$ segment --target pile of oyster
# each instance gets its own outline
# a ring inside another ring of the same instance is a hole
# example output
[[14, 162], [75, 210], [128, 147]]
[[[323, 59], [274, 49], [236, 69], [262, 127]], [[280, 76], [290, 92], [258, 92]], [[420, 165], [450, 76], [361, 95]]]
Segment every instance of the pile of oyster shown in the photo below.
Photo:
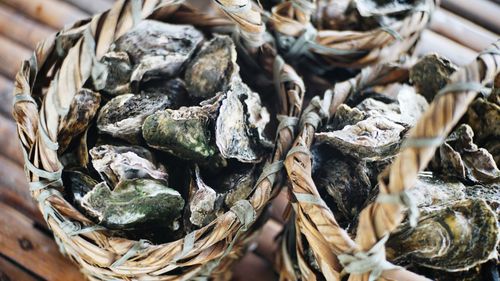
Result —
[[[420, 174], [417, 183], [411, 191], [411, 199], [415, 201], [420, 213], [418, 224], [413, 228], [407, 220], [390, 237], [387, 243], [387, 258], [393, 262], [436, 280], [491, 280], [498, 264], [500, 201], [500, 172], [498, 168], [500, 157], [500, 88], [479, 95], [470, 107], [462, 121], [439, 148], [428, 169]], [[417, 62], [410, 70], [410, 79], [405, 83], [373, 88], [362, 92], [360, 100], [351, 100], [341, 105], [326, 126], [317, 131], [312, 149], [313, 157], [313, 179], [320, 193], [342, 227], [347, 229], [351, 235], [355, 235], [359, 213], [369, 203], [374, 201], [378, 193], [377, 176], [395, 157], [409, 129], [413, 126], [440, 89], [449, 81], [449, 76], [457, 69], [450, 61], [436, 55], [428, 55]]]
[[269, 142], [263, 134], [270, 117], [267, 109], [262, 105], [259, 95], [251, 90], [240, 78], [234, 43], [229, 36], [214, 35], [209, 38], [191, 25], [179, 25], [146, 20], [119, 38], [100, 61], [107, 69], [106, 83], [102, 89], [82, 89], [76, 96], [61, 126], [59, 155], [64, 166], [63, 177], [66, 195], [76, 208], [93, 220], [118, 235], [134, 239], [143, 238], [158, 242], [176, 239], [195, 229], [205, 226], [240, 200], [245, 199], [250, 195], [269, 149]]

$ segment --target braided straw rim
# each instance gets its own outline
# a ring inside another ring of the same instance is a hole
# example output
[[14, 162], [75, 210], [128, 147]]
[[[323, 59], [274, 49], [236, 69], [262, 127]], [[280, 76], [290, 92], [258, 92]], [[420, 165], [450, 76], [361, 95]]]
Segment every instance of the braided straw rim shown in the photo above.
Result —
[[289, 56], [296, 57], [307, 53], [320, 56], [325, 60], [320, 64], [330, 66], [337, 66], [353, 68], [360, 68], [371, 64], [394, 61], [401, 55], [408, 52], [418, 39], [421, 31], [426, 27], [435, 8], [439, 4], [439, 0], [426, 0], [419, 9], [415, 9], [404, 18], [389, 25], [366, 31], [360, 31], [316, 30], [310, 22], [312, 14], [316, 8], [316, 1], [310, 0], [288, 0], [272, 8], [270, 20], [276, 31], [280, 34], [295, 37], [295, 41], [292, 45]]
[[[118, 0], [110, 10], [67, 27], [38, 45], [32, 57], [23, 63], [15, 81], [13, 114], [18, 126], [18, 134], [26, 161], [25, 170], [33, 196], [36, 200], [63, 253], [70, 257], [90, 280], [138, 279], [143, 280], [181, 280], [206, 279], [209, 275], [214, 279], [228, 279], [231, 262], [241, 255], [254, 230], [252, 226], [272, 196], [281, 179], [282, 161], [294, 138], [294, 127], [300, 113], [304, 90], [303, 83], [294, 71], [280, 59], [275, 57], [270, 61], [275, 67], [274, 75], [278, 98], [281, 104], [282, 122], [277, 133], [277, 144], [255, 186], [255, 190], [247, 200], [241, 200], [230, 210], [206, 226], [190, 233], [183, 239], [155, 246], [145, 240], [135, 241], [109, 236], [105, 229], [94, 224], [66, 201], [60, 193], [63, 189], [61, 177], [62, 166], [57, 155], [57, 139], [60, 122], [64, 117], [75, 94], [88, 80], [97, 85], [102, 82], [103, 69], [99, 61], [114, 41], [140, 21], [147, 18], [158, 20], [192, 24], [201, 28], [233, 26], [226, 18], [212, 17], [199, 13], [175, 0]], [[240, 24], [239, 29], [246, 31]]]
[[[345, 230], [341, 229], [330, 210], [322, 200], [312, 179], [311, 170], [311, 159], [309, 149], [313, 141], [315, 131], [321, 117], [332, 116], [339, 105], [351, 95], [355, 95], [361, 89], [375, 85], [381, 85], [406, 80], [408, 76], [408, 67], [383, 64], [365, 69], [355, 78], [335, 85], [334, 89], [326, 92], [322, 101], [317, 96], [301, 116], [303, 127], [285, 161], [285, 165], [291, 184], [289, 191], [293, 213], [290, 217], [287, 229], [282, 238], [279, 256], [276, 265], [281, 274], [281, 280], [339, 280], [344, 273], [351, 273], [348, 279], [352, 281], [371, 280], [429, 280], [423, 277], [391, 264], [385, 260], [385, 239], [402, 222], [405, 204], [411, 204], [411, 198], [407, 201], [401, 200], [395, 201], [377, 200], [366, 207], [360, 214], [355, 240], [351, 239]], [[409, 131], [408, 136], [395, 160], [378, 176], [381, 197], [401, 196], [414, 185], [418, 173], [424, 169], [433, 156], [437, 148], [465, 112], [468, 106], [485, 84], [491, 82], [500, 72], [500, 40], [489, 49], [481, 53], [476, 60], [461, 68], [451, 76], [451, 82], [441, 90], [413, 128]], [[377, 265], [371, 268], [358, 270], [349, 266], [349, 262], [363, 256], [378, 255]], [[307, 262], [307, 244], [322, 272], [316, 272]]]

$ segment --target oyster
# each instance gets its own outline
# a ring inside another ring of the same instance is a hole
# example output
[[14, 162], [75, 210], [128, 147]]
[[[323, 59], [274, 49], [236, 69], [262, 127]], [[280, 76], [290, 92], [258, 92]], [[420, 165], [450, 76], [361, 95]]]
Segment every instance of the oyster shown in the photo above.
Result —
[[365, 202], [368, 198], [372, 189], [370, 180], [367, 174], [368, 170], [365, 164], [357, 160], [346, 157], [338, 157], [333, 156], [328, 158], [319, 168], [313, 176], [314, 181], [322, 194], [326, 193], [333, 200], [326, 200], [328, 204], [339, 224], [345, 227], [349, 225], [362, 209]]
[[186, 63], [200, 45], [204, 39], [203, 34], [191, 25], [170, 24], [152, 20], [143, 20], [132, 29], [117, 39], [111, 48], [113, 52], [120, 51], [127, 52], [134, 67], [131, 76], [131, 81], [145, 81], [157, 78], [163, 79], [177, 76], [181, 71]]
[[60, 154], [66, 150], [73, 139], [84, 132], [88, 127], [90, 122], [94, 117], [100, 105], [101, 97], [99, 93], [86, 89], [82, 89], [77, 92], [70, 106], [69, 112], [67, 114], [62, 120], [59, 126], [58, 141], [59, 147], [58, 152]]
[[236, 61], [236, 52], [234, 44], [231, 38], [227, 36], [215, 36], [213, 39], [205, 43], [199, 53], [191, 60], [186, 69], [185, 76], [186, 85], [190, 95], [194, 98], [200, 98], [204, 99], [212, 97], [218, 92], [226, 90], [230, 80], [234, 73], [239, 70]]
[[119, 95], [128, 93], [131, 91], [129, 83], [132, 71], [132, 66], [129, 57], [127, 53], [123, 51], [119, 52], [109, 52], [105, 54], [102, 58], [102, 62], [107, 68], [107, 77], [104, 86], [103, 91], [108, 94], [113, 95]]
[[450, 75], [457, 70], [457, 66], [445, 58], [436, 54], [430, 54], [420, 59], [410, 70], [410, 79], [417, 91], [419, 93], [425, 97], [427, 101], [431, 102], [440, 89], [450, 82]]
[[492, 91], [492, 92], [488, 98], [478, 98], [472, 102], [471, 106], [468, 109], [466, 116], [466, 123], [470, 125], [476, 136], [476, 140], [480, 142], [487, 141], [490, 139], [499, 143], [500, 135], [500, 91]]
[[466, 187], [462, 183], [445, 181], [429, 173], [421, 173], [418, 178], [412, 189], [409, 190], [410, 198], [420, 207], [432, 206], [464, 199], [466, 198]]
[[261, 105], [259, 95], [251, 91], [249, 87], [243, 83], [239, 77], [234, 77], [226, 94], [226, 98], [222, 102], [216, 122], [216, 128], [215, 132], [216, 140], [216, 144], [221, 154], [225, 158], [233, 158], [245, 163], [253, 163], [260, 162], [262, 158], [263, 148], [262, 150], [263, 132], [270, 119], [270, 116], [266, 108]]
[[486, 149], [478, 147], [473, 141], [474, 133], [468, 124], [462, 124], [451, 134], [444, 144], [440, 145], [439, 152], [433, 160], [433, 166], [435, 170], [447, 175], [455, 176], [461, 179], [470, 181], [476, 183], [488, 183], [500, 180], [500, 172], [493, 158]]
[[144, 121], [148, 116], [160, 110], [168, 108], [172, 103], [170, 98], [165, 95], [155, 95], [151, 96], [147, 95], [142, 95], [124, 94], [116, 97], [110, 100], [107, 104], [102, 107], [97, 120], [97, 126], [100, 132], [108, 134], [114, 137], [122, 139], [134, 144], [140, 143], [141, 139], [141, 128]]
[[224, 202], [227, 207], [230, 208], [238, 201], [246, 198], [250, 195], [254, 188], [255, 180], [255, 166], [250, 169], [244, 169], [240, 171], [236, 171], [227, 175], [228, 176], [223, 177], [221, 184], [220, 184], [225, 191], [224, 194]]
[[354, 125], [350, 125], [345, 127], [341, 130], [330, 132], [315, 133], [316, 139], [319, 143], [325, 143], [337, 149], [343, 153], [359, 159], [363, 159], [369, 161], [385, 159], [395, 154], [401, 141], [401, 136], [406, 131], [404, 127], [389, 120], [383, 117], [370, 117]]
[[94, 168], [111, 187], [118, 185], [122, 181], [128, 179], [135, 179], [144, 178], [155, 179], [168, 183], [168, 175], [164, 167], [160, 164], [155, 163], [149, 153], [142, 153], [140, 154], [150, 156], [146, 158], [140, 156], [133, 151], [142, 150], [144, 149], [137, 147], [138, 148], [117, 147], [109, 145], [103, 145], [92, 148], [89, 153], [92, 159], [92, 164]]
[[85, 209], [83, 206], [83, 197], [95, 187], [99, 183], [91, 177], [79, 171], [67, 170], [62, 172], [62, 176], [63, 182], [67, 193], [70, 200], [77, 209], [85, 213]]
[[157, 95], [167, 95], [171, 102], [169, 108], [173, 109], [177, 109], [181, 106], [189, 105], [188, 95], [184, 81], [178, 78], [167, 80], [155, 80], [145, 83], [141, 84], [140, 89], [141, 94], [150, 96]]
[[416, 227], [412, 228], [406, 223], [401, 225], [391, 236], [386, 245], [388, 258], [399, 263], [409, 262], [416, 265], [449, 271], [461, 271], [469, 269], [487, 261], [494, 255], [500, 236], [496, 216], [491, 209], [483, 200], [468, 199], [430, 208], [421, 209], [422, 214]]
[[96, 219], [98, 223], [105, 226], [110, 229], [133, 229], [141, 226], [159, 224], [167, 225], [173, 232], [180, 227], [179, 220], [184, 205], [184, 201], [179, 192], [166, 186], [162, 181], [147, 179], [133, 179], [131, 180], [122, 180], [112, 191], [105, 182], [100, 183], [90, 192], [85, 195], [83, 199], [83, 206], [89, 215]]
[[190, 213], [190, 222], [194, 225], [200, 227], [204, 226], [213, 220], [216, 216], [216, 201], [218, 196], [216, 192], [210, 187], [204, 183], [201, 177], [199, 168], [196, 166], [195, 173], [195, 180], [191, 180], [191, 191], [189, 203]]
[[339, 130], [343, 128], [348, 125], [354, 125], [359, 122], [367, 118], [367, 113], [355, 107], [353, 108], [345, 104], [341, 104], [337, 109], [333, 118], [330, 124], [328, 125], [327, 130], [330, 131]]
[[183, 107], [177, 110], [167, 110], [158, 112], [148, 117], [143, 124], [143, 135], [148, 145], [159, 150], [168, 152], [180, 158], [190, 160], [203, 160], [212, 156], [216, 153], [216, 149], [211, 143], [211, 134], [209, 126], [210, 115], [205, 108], [196, 106], [197, 107]]

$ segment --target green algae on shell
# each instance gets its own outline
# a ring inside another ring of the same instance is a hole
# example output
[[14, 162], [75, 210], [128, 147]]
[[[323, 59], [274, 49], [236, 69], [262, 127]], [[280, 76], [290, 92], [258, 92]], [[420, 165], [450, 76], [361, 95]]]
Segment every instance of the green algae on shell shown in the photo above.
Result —
[[178, 191], [168, 187], [161, 181], [146, 179], [134, 179], [130, 180], [122, 180], [112, 191], [105, 182], [100, 183], [87, 193], [83, 199], [83, 206], [88, 214], [92, 217], [96, 219], [98, 223], [110, 229], [132, 229], [147, 225], [162, 224], [169, 227], [173, 231], [177, 230], [180, 226], [178, 221], [184, 206], [184, 200]]

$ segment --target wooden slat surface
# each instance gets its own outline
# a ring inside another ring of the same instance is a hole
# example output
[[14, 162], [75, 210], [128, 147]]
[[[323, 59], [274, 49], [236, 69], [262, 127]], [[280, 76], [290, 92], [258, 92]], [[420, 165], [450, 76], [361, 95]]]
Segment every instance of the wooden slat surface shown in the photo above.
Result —
[[[22, 158], [15, 135], [16, 128], [11, 115], [13, 80], [21, 60], [31, 56], [31, 51], [37, 43], [64, 26], [78, 20], [87, 18], [92, 14], [107, 9], [114, 0], [0, 0], [0, 280], [51, 280], [85, 280], [74, 265], [60, 254], [57, 246], [48, 233], [42, 217], [29, 193], [22, 166]], [[444, 9], [440, 9], [434, 14], [428, 30], [423, 33], [422, 38], [416, 46], [415, 53], [419, 55], [436, 52], [445, 56], [457, 64], [466, 64], [476, 56], [478, 52], [499, 38], [500, 28], [500, 0], [441, 0]], [[257, 239], [258, 245], [234, 267], [234, 280], [242, 281], [259, 280], [277, 280], [277, 276], [272, 272], [271, 264], [274, 260], [276, 248], [275, 237], [282, 230], [283, 216], [287, 203], [287, 194], [283, 190], [274, 201], [269, 213], [270, 219], [264, 226]], [[201, 1], [189, 0], [199, 6]], [[40, 227], [33, 227], [35, 223]]]

